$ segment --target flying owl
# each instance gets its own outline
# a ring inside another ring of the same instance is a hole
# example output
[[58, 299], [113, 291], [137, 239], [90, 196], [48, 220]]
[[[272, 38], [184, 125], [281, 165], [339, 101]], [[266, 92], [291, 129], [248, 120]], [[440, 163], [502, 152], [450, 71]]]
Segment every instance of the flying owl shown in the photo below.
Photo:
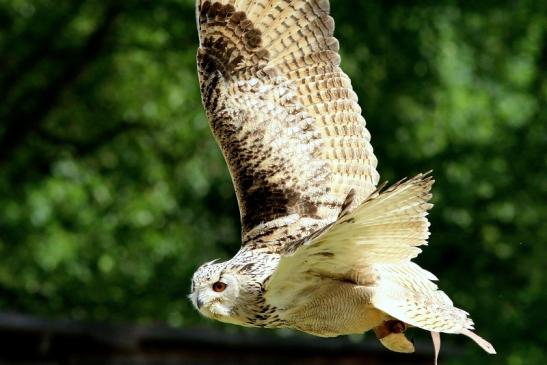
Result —
[[429, 236], [427, 214], [433, 179], [427, 172], [388, 187], [378, 185], [377, 163], [351, 81], [340, 68], [339, 43], [333, 36], [334, 21], [329, 15], [329, 0], [197, 0], [197, 23], [200, 41], [197, 58], [201, 95], [211, 128], [228, 165], [238, 198], [242, 228], [242, 247], [233, 258], [225, 262], [212, 261], [201, 266], [193, 275], [190, 299], [198, 311], [205, 316], [224, 322], [253, 327], [290, 328], [323, 337], [362, 333], [373, 330], [384, 346], [393, 351], [412, 352], [415, 346], [405, 337], [405, 329], [415, 326], [431, 332], [437, 357], [440, 345], [440, 332], [467, 335], [489, 353], [496, 353], [489, 343], [472, 332], [473, 323], [466, 312], [454, 306], [450, 298], [434, 284], [435, 276], [412, 262]]

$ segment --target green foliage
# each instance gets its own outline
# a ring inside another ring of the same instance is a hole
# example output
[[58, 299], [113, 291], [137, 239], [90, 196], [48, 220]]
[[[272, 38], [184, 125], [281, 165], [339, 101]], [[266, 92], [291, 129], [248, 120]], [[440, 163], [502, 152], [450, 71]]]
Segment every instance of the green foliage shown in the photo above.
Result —
[[[186, 300], [191, 272], [203, 261], [232, 255], [239, 246], [238, 211], [228, 171], [208, 127], [200, 101], [195, 66], [196, 35], [192, 0], [158, 0], [151, 2], [3, 0], [0, 9], [0, 309], [79, 319], [163, 321], [179, 326], [202, 322]], [[332, 2], [343, 63], [363, 106], [383, 179], [394, 180], [433, 168], [436, 179], [431, 244], [417, 261], [441, 278], [440, 285], [475, 318], [480, 334], [493, 341], [501, 355], [489, 358], [466, 342], [470, 362], [514, 365], [543, 363], [547, 344], [545, 279], [547, 195], [545, 108], [547, 96], [546, 4], [542, 1], [457, 3], [447, 1], [409, 3], [405, 2]]]

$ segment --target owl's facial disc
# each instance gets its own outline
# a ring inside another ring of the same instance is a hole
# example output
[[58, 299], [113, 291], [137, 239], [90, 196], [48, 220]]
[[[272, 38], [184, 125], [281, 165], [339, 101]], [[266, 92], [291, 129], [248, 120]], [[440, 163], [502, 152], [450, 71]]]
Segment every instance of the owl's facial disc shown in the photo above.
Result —
[[239, 284], [236, 276], [225, 271], [225, 263], [216, 264], [211, 263], [204, 265], [197, 270], [192, 280], [192, 292], [189, 297], [196, 309], [203, 315], [210, 318], [226, 322], [233, 322], [231, 317], [233, 313], [239, 293]]

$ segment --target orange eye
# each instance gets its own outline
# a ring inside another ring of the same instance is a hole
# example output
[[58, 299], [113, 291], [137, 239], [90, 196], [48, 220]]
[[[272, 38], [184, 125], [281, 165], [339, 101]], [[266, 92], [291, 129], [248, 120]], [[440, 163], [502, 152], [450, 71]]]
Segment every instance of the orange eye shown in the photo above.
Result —
[[225, 283], [218, 281], [219, 282], [215, 282], [212, 287], [215, 292], [223, 292], [226, 288], [227, 285]]

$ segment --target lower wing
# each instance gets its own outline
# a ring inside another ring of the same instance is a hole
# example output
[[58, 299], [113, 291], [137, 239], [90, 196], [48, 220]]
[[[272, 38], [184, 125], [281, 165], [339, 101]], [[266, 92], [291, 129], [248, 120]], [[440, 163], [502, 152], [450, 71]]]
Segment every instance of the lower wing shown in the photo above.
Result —
[[379, 189], [352, 212], [342, 212], [337, 221], [315, 237], [289, 245], [290, 249], [281, 260], [278, 268], [268, 283], [267, 294], [274, 305], [287, 305], [283, 301], [300, 294], [301, 286], [299, 277], [328, 277], [351, 282], [372, 288], [374, 293], [371, 302], [375, 307], [394, 317], [411, 325], [434, 332], [457, 333], [463, 334], [473, 339], [487, 352], [494, 353], [494, 349], [489, 343], [470, 331], [474, 325], [466, 312], [454, 306], [450, 298], [433, 283], [437, 277], [410, 261], [422, 251], [418, 246], [426, 245], [429, 234], [427, 212], [433, 206], [429, 202], [433, 180], [428, 174], [420, 174], [410, 180], [402, 181], [384, 190]]

